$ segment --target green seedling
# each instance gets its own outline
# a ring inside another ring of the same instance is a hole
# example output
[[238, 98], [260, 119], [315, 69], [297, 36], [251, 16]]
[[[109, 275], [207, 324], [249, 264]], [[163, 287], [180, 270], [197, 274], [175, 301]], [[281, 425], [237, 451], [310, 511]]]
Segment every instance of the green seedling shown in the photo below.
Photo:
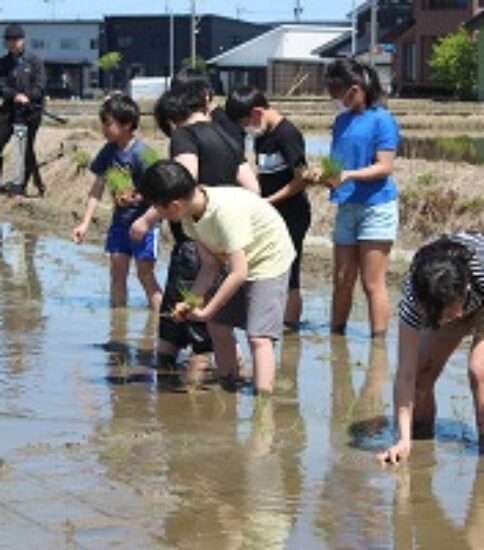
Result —
[[200, 297], [187, 288], [179, 287], [179, 291], [184, 302], [192, 309], [194, 309], [200, 306]]
[[108, 187], [112, 194], [116, 197], [122, 195], [132, 194], [134, 190], [134, 187], [131, 174], [128, 168], [116, 166], [108, 169], [105, 175], [105, 180]]
[[322, 176], [323, 180], [331, 180], [339, 177], [343, 171], [343, 167], [342, 163], [338, 160], [332, 157], [328, 156], [322, 156], [321, 159]]
[[146, 167], [149, 167], [156, 163], [157, 161], [161, 160], [161, 156], [159, 152], [151, 147], [147, 147], [142, 151], [141, 155], [141, 159]]
[[91, 156], [88, 151], [82, 148], [76, 148], [72, 154], [72, 158], [76, 166], [76, 173], [79, 174], [84, 173], [89, 167], [91, 163]]
[[[179, 289], [183, 302], [187, 304], [191, 310], [195, 309], [200, 306], [200, 297], [198, 296], [188, 289], [181, 287]], [[185, 320], [185, 324], [188, 332], [193, 340], [196, 342], [201, 342], [205, 339], [205, 335], [202, 333], [200, 333], [196, 326], [192, 325], [188, 320]], [[164, 312], [160, 313], [160, 318], [168, 319], [172, 319], [175, 312], [173, 309], [171, 312]]]

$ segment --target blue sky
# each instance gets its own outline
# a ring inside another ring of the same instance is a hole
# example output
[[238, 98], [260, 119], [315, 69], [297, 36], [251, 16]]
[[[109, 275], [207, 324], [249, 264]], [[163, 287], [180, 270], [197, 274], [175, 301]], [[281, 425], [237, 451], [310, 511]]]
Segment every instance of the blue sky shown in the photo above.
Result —
[[[177, 13], [189, 12], [190, 0], [38, 0], [0, 0], [0, 16], [4, 19], [51, 19], [55, 14], [55, 18], [99, 18], [104, 15], [126, 13], [159, 13], [170, 7]], [[243, 19], [258, 21], [271, 20], [292, 20], [296, 0], [196, 0], [197, 10], [202, 13], [215, 13], [226, 16], [235, 17], [237, 13]], [[351, 8], [352, 0], [300, 0], [303, 8], [302, 19], [330, 20], [343, 19]], [[356, 0], [357, 5], [364, 0]]]

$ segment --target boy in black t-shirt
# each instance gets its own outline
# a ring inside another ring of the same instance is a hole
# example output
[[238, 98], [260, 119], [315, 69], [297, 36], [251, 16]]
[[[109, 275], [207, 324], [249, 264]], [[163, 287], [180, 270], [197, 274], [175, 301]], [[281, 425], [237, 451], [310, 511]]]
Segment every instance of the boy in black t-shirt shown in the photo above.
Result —
[[229, 118], [223, 108], [218, 105], [214, 99], [214, 91], [207, 73], [195, 68], [184, 68], [177, 73], [171, 85], [171, 91], [177, 93], [183, 93], [189, 90], [197, 92], [201, 91], [205, 94], [207, 103], [207, 113], [210, 117], [212, 121], [218, 124], [237, 144], [243, 153], [245, 149], [245, 133], [243, 129]]
[[306, 165], [304, 138], [301, 133], [291, 122], [270, 106], [264, 94], [254, 87], [239, 87], [231, 92], [226, 102], [226, 111], [229, 117], [243, 127], [253, 138], [258, 170], [261, 193], [279, 212], [285, 220], [297, 254], [290, 273], [289, 292], [285, 316], [285, 325], [297, 330], [302, 310], [302, 301], [300, 291], [300, 266], [304, 237], [310, 225], [311, 218], [310, 205], [305, 190], [306, 185], [300, 172]]
[[[222, 185], [240, 185], [254, 192], [259, 193], [259, 186], [255, 175], [236, 143], [216, 124], [212, 121], [207, 113], [206, 95], [203, 89], [190, 89], [181, 91], [168, 91], [161, 96], [155, 107], [155, 117], [158, 125], [170, 138], [170, 158], [179, 162], [186, 167], [197, 181], [209, 186]], [[202, 354], [212, 350], [211, 343], [204, 325], [200, 324], [194, 326], [176, 323], [169, 318], [169, 314], [177, 303], [182, 301], [181, 289], [191, 287], [200, 268], [200, 264], [195, 243], [185, 236], [179, 224], [170, 224], [176, 242], [171, 254], [166, 286], [161, 309], [159, 331], [158, 353], [161, 358], [170, 362], [176, 357], [178, 350], [191, 344], [194, 355]], [[140, 239], [159, 217], [155, 209], [151, 208], [131, 226], [131, 234], [133, 238]]]

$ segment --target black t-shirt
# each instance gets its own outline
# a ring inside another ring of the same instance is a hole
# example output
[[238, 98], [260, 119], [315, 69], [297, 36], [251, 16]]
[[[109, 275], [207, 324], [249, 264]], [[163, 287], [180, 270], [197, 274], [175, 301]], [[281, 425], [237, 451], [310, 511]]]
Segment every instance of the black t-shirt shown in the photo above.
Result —
[[210, 114], [212, 121], [219, 125], [238, 145], [243, 153], [245, 150], [245, 133], [242, 127], [239, 126], [230, 119], [223, 108], [217, 106]]
[[[239, 167], [245, 160], [242, 150], [227, 133], [214, 122], [200, 121], [190, 125], [179, 128], [172, 134], [170, 144], [170, 155], [172, 159], [183, 154], [192, 154], [198, 157], [198, 182], [208, 186], [227, 185], [236, 185], [236, 180]], [[179, 242], [185, 238], [179, 224], [171, 224], [172, 229], [175, 239]]]
[[[254, 145], [255, 149], [262, 197], [269, 197], [294, 179], [296, 169], [306, 164], [304, 139], [300, 131], [288, 120], [283, 118], [273, 129], [256, 138]], [[310, 210], [310, 204], [304, 191], [274, 205], [285, 219], [292, 218], [298, 218], [303, 215], [308, 217]]]

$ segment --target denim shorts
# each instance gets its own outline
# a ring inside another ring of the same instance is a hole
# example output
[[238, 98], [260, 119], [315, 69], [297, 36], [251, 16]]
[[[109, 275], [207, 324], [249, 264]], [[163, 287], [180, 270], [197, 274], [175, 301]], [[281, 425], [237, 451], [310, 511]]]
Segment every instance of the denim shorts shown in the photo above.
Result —
[[148, 260], [155, 261], [158, 255], [159, 237], [159, 228], [153, 228], [146, 234], [142, 241], [138, 242], [131, 239], [129, 235], [130, 226], [120, 225], [111, 225], [108, 231], [105, 247], [105, 251], [110, 254], [125, 254], [137, 260]]
[[367, 205], [355, 203], [345, 203], [339, 205], [336, 215], [333, 236], [333, 240], [335, 244], [344, 245], [351, 245], [356, 244], [360, 241], [395, 241], [398, 225], [398, 205], [397, 201], [389, 201], [391, 202], [373, 205]]

